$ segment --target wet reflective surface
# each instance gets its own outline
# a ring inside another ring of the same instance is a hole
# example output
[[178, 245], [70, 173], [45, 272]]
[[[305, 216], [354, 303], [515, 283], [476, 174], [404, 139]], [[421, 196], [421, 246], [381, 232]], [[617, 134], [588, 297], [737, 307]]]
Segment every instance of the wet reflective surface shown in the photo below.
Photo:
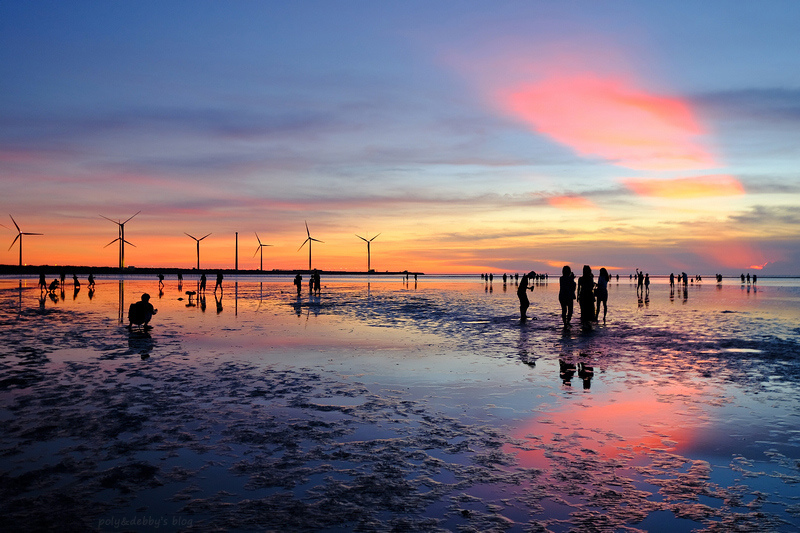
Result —
[[[656, 282], [640, 300], [628, 279], [610, 283], [608, 321], [582, 326], [577, 313], [568, 329], [561, 324], [557, 281], [539, 285], [530, 295], [532, 320], [520, 325], [515, 285], [469, 279], [377, 280], [323, 278], [321, 296], [310, 296], [306, 284], [298, 298], [291, 279], [225, 280], [224, 294], [186, 295], [197, 290], [195, 280], [168, 280], [162, 294], [153, 280], [99, 280], [91, 296], [86, 288], [42, 295], [34, 280], [0, 280], [0, 389], [2, 514], [14, 530], [57, 526], [65, 529], [132, 530], [279, 529], [345, 531], [354, 529], [562, 531], [579, 530], [796, 530], [800, 523], [800, 416], [799, 406], [800, 284], [795, 280], [760, 280], [757, 288], [728, 280], [676, 289]], [[158, 311], [149, 332], [124, 328], [127, 307], [147, 291]]]

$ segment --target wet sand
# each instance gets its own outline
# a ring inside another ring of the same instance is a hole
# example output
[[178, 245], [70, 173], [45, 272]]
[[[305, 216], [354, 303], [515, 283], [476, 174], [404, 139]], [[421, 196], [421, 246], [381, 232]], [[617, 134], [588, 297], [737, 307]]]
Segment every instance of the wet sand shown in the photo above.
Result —
[[[641, 303], [628, 279], [610, 285], [608, 322], [582, 328], [577, 313], [570, 328], [562, 328], [556, 279], [531, 292], [530, 321], [520, 325], [515, 286], [469, 280], [427, 278], [417, 284], [396, 280], [324, 279], [320, 297], [297, 296], [288, 279], [228, 281], [220, 302], [208, 291], [204, 302], [189, 302], [183, 291], [194, 290], [194, 281], [168, 280], [162, 296], [153, 280], [100, 280], [91, 299], [86, 287], [41, 301], [35, 280], [0, 280], [0, 494], [4, 530], [195, 531], [375, 531], [795, 531], [800, 525], [800, 415], [797, 392], [800, 381], [800, 283], [792, 280], [760, 280], [757, 289], [728, 280], [719, 287], [711, 281], [670, 294], [669, 286], [656, 283]], [[158, 311], [149, 333], [127, 331], [118, 320], [142, 292], [149, 292]], [[590, 379], [562, 372], [558, 361], [594, 367]]]

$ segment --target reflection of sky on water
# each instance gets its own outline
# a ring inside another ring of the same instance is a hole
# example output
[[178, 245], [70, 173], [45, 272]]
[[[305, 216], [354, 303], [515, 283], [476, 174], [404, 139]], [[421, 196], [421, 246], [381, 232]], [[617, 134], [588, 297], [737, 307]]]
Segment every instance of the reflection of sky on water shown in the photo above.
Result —
[[[33, 280], [20, 292], [15, 281], [0, 282], [6, 331], [21, 317], [39, 313], [43, 328], [51, 321], [72, 321], [76, 330], [97, 328], [103, 335], [91, 338], [87, 349], [51, 347], [46, 356], [58, 369], [99, 360], [110, 369], [146, 353], [149, 364], [177, 363], [198, 369], [227, 362], [267, 369], [309, 369], [335, 373], [344, 385], [364, 387], [359, 393], [316, 395], [303, 410], [369, 406], [371, 394], [388, 400], [387, 406], [413, 401], [468, 428], [492, 427], [506, 440], [496, 452], [511, 454], [516, 462], [507, 464], [491, 454], [482, 457], [510, 475], [518, 469], [533, 468], [544, 471], [535, 483], [518, 485], [501, 481], [464, 488], [465, 493], [484, 500], [505, 497], [499, 486], [525, 500], [526, 491], [536, 491], [535, 504], [504, 513], [515, 521], [539, 507], [577, 523], [589, 509], [610, 507], [602, 488], [620, 489], [619, 500], [645, 509], [653, 518], [664, 510], [653, 502], [678, 506], [697, 500], [717, 510], [740, 497], [734, 509], [745, 513], [756, 489], [766, 494], [763, 508], [797, 524], [796, 515], [784, 511], [798, 495], [798, 403], [795, 397], [800, 315], [800, 283], [761, 280], [757, 291], [733, 283], [692, 285], [671, 300], [669, 286], [656, 282], [641, 306], [628, 279], [609, 285], [609, 322], [582, 329], [577, 316], [570, 329], [561, 328], [555, 279], [531, 292], [533, 322], [520, 326], [515, 286], [495, 281], [491, 290], [481, 281], [426, 280], [420, 283], [372, 282], [324, 278], [321, 297], [309, 297], [306, 286], [298, 299], [290, 279], [264, 282], [226, 281], [222, 298], [207, 290], [205, 310], [200, 300], [190, 305], [185, 290], [195, 290], [193, 282], [185, 282], [181, 291], [172, 279], [160, 295], [155, 281], [126, 281], [121, 299], [117, 282], [101, 280], [91, 301], [85, 291], [46, 301], [42, 310]], [[120, 311], [146, 291], [159, 311], [149, 336], [128, 335], [119, 326]], [[559, 377], [559, 359], [595, 367], [588, 390], [577, 376], [566, 386]], [[392, 426], [363, 425], [337, 440], [344, 444], [396, 435]], [[699, 527], [705, 510], [685, 508], [673, 526]], [[433, 450], [430, 455], [468, 462], [475, 460], [466, 450]], [[634, 513], [616, 519], [643, 527], [651, 521]], [[404, 419], [407, 428], [424, 427], [423, 419]], [[25, 393], [13, 387], [2, 394], [9, 398]]]

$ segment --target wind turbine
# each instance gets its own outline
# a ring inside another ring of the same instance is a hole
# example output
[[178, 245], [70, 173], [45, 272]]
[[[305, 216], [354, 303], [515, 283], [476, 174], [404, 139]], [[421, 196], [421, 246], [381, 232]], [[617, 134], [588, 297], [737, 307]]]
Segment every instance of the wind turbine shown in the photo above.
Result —
[[371, 270], [370, 255], [370, 243], [380, 235], [380, 233], [369, 239], [367, 239], [356, 234], [356, 236], [366, 242], [367, 246], [368, 260], [368, 274]]
[[256, 251], [255, 252], [253, 258], [260, 251], [261, 253], [260, 270], [263, 271], [263, 247], [271, 246], [273, 246], [269, 244], [265, 244], [261, 243], [260, 239], [257, 234], [257, 233], [254, 234], [256, 235], [259, 245]]
[[309, 246], [309, 271], [311, 271], [311, 241], [323, 243], [325, 242], [317, 239], [315, 239], [310, 237], [310, 233], [308, 228], [307, 221], [305, 221], [305, 224], [307, 232], [307, 238], [298, 249], [298, 252], [307, 242]]
[[185, 234], [195, 240], [197, 244], [197, 269], [199, 272], [200, 268], [200, 241], [201, 241], [210, 235], [212, 234], [210, 233], [200, 238], [199, 239], [185, 232]]
[[124, 232], [124, 228], [125, 224], [140, 213], [142, 211], [138, 211], [138, 212], [123, 222], [114, 220], [104, 216], [99, 214], [99, 216], [116, 224], [119, 226], [119, 231], [118, 238], [114, 240], [107, 244], [104, 248], [109, 246], [115, 242], [119, 242], [119, 266], [120, 270], [124, 270], [124, 246], [126, 243], [130, 245], [136, 247], [133, 244], [125, 240]]
[[8, 250], [10, 251], [13, 247], [15, 243], [19, 240], [19, 264], [20, 268], [23, 264], [22, 257], [22, 240], [23, 235], [44, 235], [40, 233], [22, 232], [20, 228], [16, 222], [13, 218], [13, 216], [9, 215], [17, 230], [18, 234], [12, 242]]

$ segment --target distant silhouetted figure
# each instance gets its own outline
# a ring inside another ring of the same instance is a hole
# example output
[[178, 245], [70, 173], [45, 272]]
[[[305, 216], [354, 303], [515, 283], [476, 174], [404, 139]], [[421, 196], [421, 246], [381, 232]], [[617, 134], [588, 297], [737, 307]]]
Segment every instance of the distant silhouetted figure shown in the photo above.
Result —
[[758, 275], [754, 274], [752, 279], [752, 283], [755, 284], [757, 281], [757, 276]]
[[298, 296], [299, 296], [301, 292], [302, 282], [302, 276], [299, 274], [297, 274], [294, 279], [294, 284], [296, 287]]
[[604, 321], [605, 323], [607, 312], [607, 307], [608, 291], [607, 287], [610, 280], [607, 270], [604, 266], [599, 273], [596, 291], [597, 303], [596, 302], [595, 320], [599, 320], [599, 315], [601, 304], [602, 302], [604, 317]]
[[748, 284], [749, 284], [751, 280], [750, 279], [750, 274], [748, 273], [746, 277], [746, 280]]
[[745, 281], [745, 276], [743, 272], [741, 275], [741, 283], [744, 283]]
[[532, 271], [522, 276], [517, 292], [518, 297], [520, 301], [520, 318], [523, 322], [528, 318], [526, 312], [530, 304], [527, 294], [528, 290], [534, 291], [534, 286], [529, 286], [529, 280], [535, 279], [536, 273]]
[[674, 289], [675, 279], [674, 273], [671, 273], [669, 279], [670, 287]]
[[41, 272], [39, 278], [38, 287], [39, 287], [41, 291], [43, 291], [47, 290], [47, 285], [46, 278], [44, 272]]
[[163, 288], [164, 286], [164, 275], [161, 273], [158, 274], [159, 284], [159, 288]]
[[566, 265], [562, 268], [562, 275], [559, 279], [560, 288], [559, 293], [559, 302], [561, 306], [562, 320], [565, 325], [570, 323], [573, 313], [576, 287], [575, 276], [570, 267]]
[[686, 273], [684, 272], [682, 272], [682, 279], [684, 287], [685, 289], [688, 285], [688, 277]]
[[577, 288], [577, 297], [581, 312], [581, 322], [590, 322], [594, 319], [595, 313], [593, 288], [594, 290], [594, 277], [589, 265], [584, 265], [583, 270], [583, 275], [578, 279]]
[[158, 312], [149, 301], [151, 296], [145, 292], [141, 297], [141, 300], [130, 305], [128, 314], [129, 322], [129, 327], [136, 325], [140, 325], [147, 329], [150, 329], [149, 322], [153, 316]]
[[643, 272], [639, 271], [637, 267], [636, 271], [637, 287], [637, 295], [641, 289], [642, 290], [643, 290], [643, 286], [644, 276]]
[[206, 289], [207, 279], [205, 273], [203, 273], [202, 275], [201, 273], [199, 292], [200, 292], [204, 293]]
[[88, 278], [88, 287], [92, 289], [95, 288], [95, 279], [92, 273], [89, 273]]
[[504, 272], [502, 277], [503, 281], [504, 286], [507, 282], [507, 274], [505, 273]]
[[74, 287], [80, 287], [80, 283], [77, 277], [77, 275], [73, 274], [73, 281]]
[[63, 287], [64, 287], [65, 283], [66, 275], [64, 271], [60, 272], [60, 286]]
[[648, 295], [649, 294], [649, 290], [650, 282], [649, 273], [648, 273], [646, 274], [645, 275], [644, 283], [645, 291]]
[[54, 279], [50, 284], [48, 289], [50, 293], [55, 293], [59, 286], [59, 283], [58, 279]]
[[214, 292], [216, 293], [217, 289], [221, 289], [219, 290], [222, 291], [222, 287], [223, 275], [221, 272], [218, 272], [216, 276], [216, 282]]
[[313, 288], [315, 293], [319, 295], [321, 292], [321, 280], [319, 272], [315, 272], [313, 275]]

